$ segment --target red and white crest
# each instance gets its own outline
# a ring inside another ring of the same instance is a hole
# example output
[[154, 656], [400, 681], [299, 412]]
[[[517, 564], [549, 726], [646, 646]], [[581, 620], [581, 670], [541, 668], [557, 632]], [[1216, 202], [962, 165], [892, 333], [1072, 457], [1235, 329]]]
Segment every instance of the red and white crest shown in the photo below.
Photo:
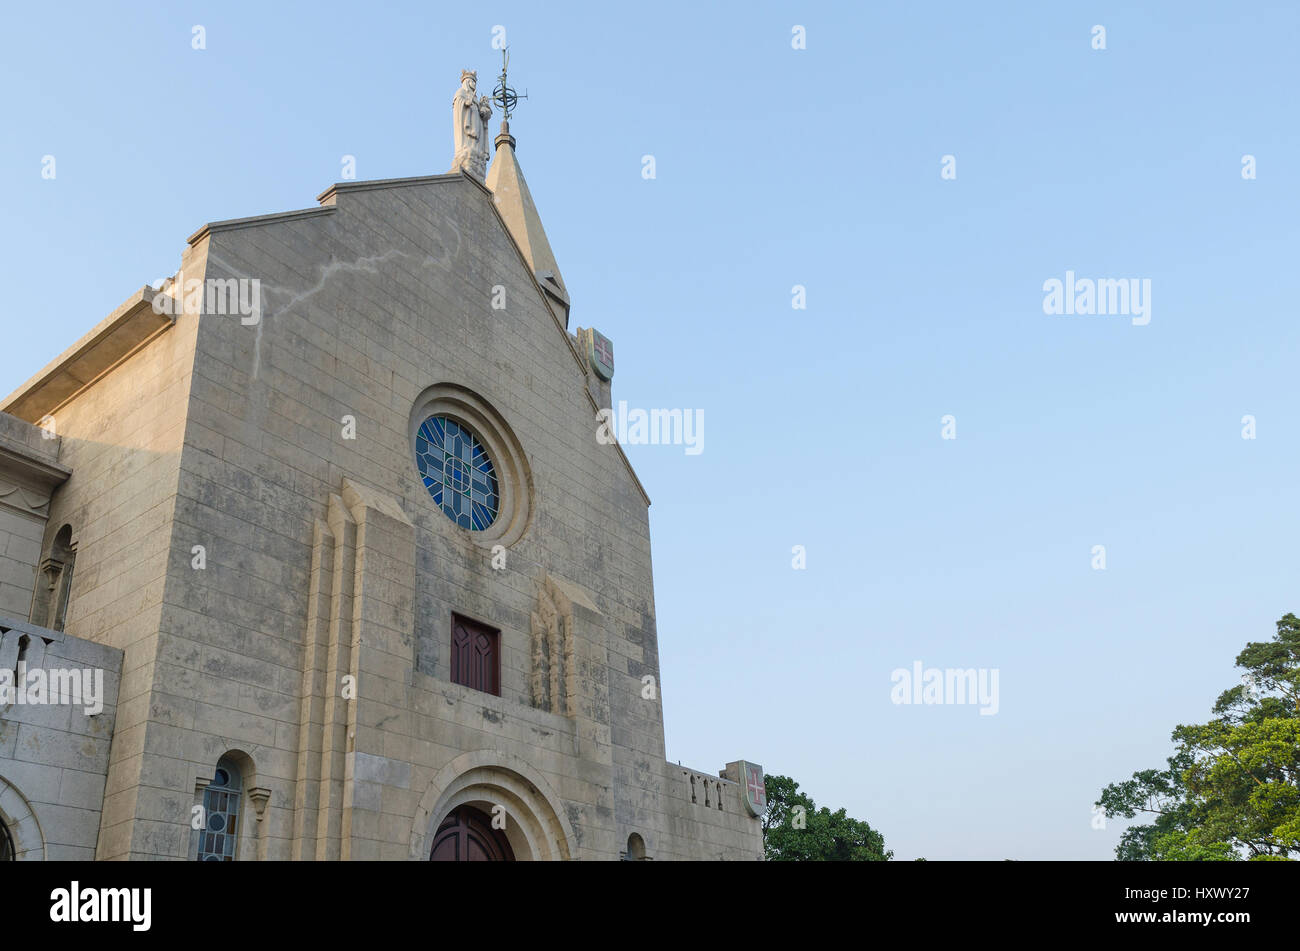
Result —
[[744, 792], [745, 803], [748, 810], [755, 817], [761, 816], [767, 808], [767, 800], [765, 788], [765, 779], [762, 766], [741, 760], [739, 763], [740, 779]]

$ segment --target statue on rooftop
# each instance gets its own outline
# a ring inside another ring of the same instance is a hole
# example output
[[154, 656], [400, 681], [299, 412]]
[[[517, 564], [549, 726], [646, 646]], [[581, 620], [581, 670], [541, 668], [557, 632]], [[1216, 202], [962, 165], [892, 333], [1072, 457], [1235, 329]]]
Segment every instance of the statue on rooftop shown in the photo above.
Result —
[[492, 114], [488, 96], [476, 97], [476, 71], [463, 70], [461, 74], [461, 85], [453, 99], [454, 157], [451, 172], [465, 170], [480, 181], [484, 181], [489, 154], [489, 141], [488, 124]]

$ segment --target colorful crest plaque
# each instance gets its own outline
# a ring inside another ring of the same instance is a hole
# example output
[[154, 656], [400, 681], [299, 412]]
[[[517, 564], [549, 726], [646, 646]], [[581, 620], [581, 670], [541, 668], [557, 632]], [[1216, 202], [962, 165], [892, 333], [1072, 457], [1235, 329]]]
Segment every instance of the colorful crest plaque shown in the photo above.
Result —
[[749, 812], [756, 817], [761, 816], [767, 808], [767, 801], [765, 789], [765, 779], [762, 766], [741, 760], [739, 763], [740, 779], [744, 794], [745, 804]]
[[587, 353], [591, 365], [595, 373], [603, 380], [607, 381], [611, 380], [614, 372], [614, 360], [611, 340], [593, 328], [586, 331]]

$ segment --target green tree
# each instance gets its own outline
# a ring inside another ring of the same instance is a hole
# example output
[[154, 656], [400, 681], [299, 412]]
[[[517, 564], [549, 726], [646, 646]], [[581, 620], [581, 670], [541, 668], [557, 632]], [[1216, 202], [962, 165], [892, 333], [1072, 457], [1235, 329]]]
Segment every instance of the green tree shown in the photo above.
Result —
[[847, 817], [844, 807], [833, 813], [825, 806], [819, 810], [811, 797], [799, 791], [799, 784], [789, 777], [774, 775], [765, 777], [768, 808], [762, 819], [765, 857], [769, 861], [882, 861], [892, 859], [894, 852], [885, 850], [882, 834], [872, 829], [867, 822]]
[[1235, 662], [1245, 672], [1242, 685], [1223, 691], [1213, 707], [1214, 718], [1204, 725], [1178, 725], [1171, 736], [1177, 748], [1166, 769], [1136, 772], [1130, 780], [1106, 786], [1097, 803], [1108, 815], [1132, 818], [1142, 813], [1152, 816], [1151, 823], [1127, 828], [1115, 853], [1119, 860], [1226, 861], [1239, 860], [1284, 860], [1300, 850], [1300, 619], [1289, 613], [1279, 620], [1273, 640], [1248, 643]]

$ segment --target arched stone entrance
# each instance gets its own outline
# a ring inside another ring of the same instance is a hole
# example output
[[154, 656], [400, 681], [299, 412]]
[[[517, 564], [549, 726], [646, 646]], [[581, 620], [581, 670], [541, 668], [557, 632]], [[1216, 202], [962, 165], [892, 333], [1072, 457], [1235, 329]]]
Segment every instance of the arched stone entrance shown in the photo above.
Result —
[[462, 805], [451, 812], [441, 823], [435, 835], [430, 857], [430, 861], [514, 861], [514, 853], [503, 831], [492, 828], [490, 816], [471, 806]]
[[9, 853], [7, 860], [44, 860], [46, 856], [46, 845], [40, 824], [30, 804], [20, 791], [0, 775], [0, 823], [3, 823], [8, 833], [8, 842], [5, 848]]
[[[448, 847], [438, 839], [450, 827], [445, 825], [457, 810], [467, 806], [486, 817], [489, 831], [494, 831], [517, 861], [569, 859], [575, 838], [560, 801], [546, 780], [519, 758], [496, 751], [485, 750], [462, 754], [441, 770], [429, 784], [416, 810], [411, 833], [410, 859], [425, 860], [432, 858], [435, 846]], [[504, 816], [504, 829], [491, 829], [493, 815]]]

